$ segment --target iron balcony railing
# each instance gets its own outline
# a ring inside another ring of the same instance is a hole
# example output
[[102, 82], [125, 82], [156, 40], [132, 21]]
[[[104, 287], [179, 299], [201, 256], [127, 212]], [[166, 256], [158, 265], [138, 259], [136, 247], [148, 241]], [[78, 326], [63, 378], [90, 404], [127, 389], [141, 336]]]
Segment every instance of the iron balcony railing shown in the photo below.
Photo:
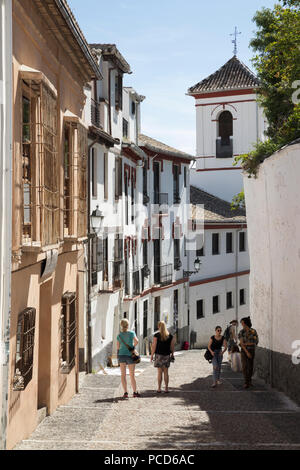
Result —
[[216, 157], [219, 158], [232, 158], [233, 156], [233, 141], [232, 137], [228, 138], [223, 138], [219, 137], [216, 141]]
[[92, 99], [91, 100], [91, 121], [94, 126], [99, 128], [101, 127], [100, 122], [100, 103]]
[[173, 266], [172, 264], [168, 264], [166, 265], [155, 265], [154, 268], [154, 283], [157, 284], [163, 285], [167, 285], [172, 283], [173, 270]]

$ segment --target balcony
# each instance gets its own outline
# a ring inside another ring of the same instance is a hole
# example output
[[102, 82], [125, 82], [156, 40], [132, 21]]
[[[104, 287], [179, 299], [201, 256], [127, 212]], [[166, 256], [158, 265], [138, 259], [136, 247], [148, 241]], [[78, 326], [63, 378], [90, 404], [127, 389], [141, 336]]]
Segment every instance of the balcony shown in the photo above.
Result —
[[133, 296], [139, 295], [141, 293], [140, 282], [140, 270], [138, 270], [133, 272], [132, 280], [133, 282]]
[[232, 158], [233, 156], [233, 138], [231, 137], [227, 138], [223, 138], [219, 137], [216, 141], [216, 157], [219, 158]]
[[164, 193], [154, 192], [153, 195], [153, 203], [155, 206], [153, 212], [156, 213], [168, 214], [168, 207], [169, 209], [168, 202], [168, 193]]
[[154, 268], [154, 283], [162, 285], [162, 286], [172, 284], [173, 267], [172, 263], [167, 265], [155, 265]]
[[92, 99], [91, 100], [91, 119], [92, 125], [93, 125], [98, 128], [100, 128], [102, 127], [100, 123], [100, 103]]

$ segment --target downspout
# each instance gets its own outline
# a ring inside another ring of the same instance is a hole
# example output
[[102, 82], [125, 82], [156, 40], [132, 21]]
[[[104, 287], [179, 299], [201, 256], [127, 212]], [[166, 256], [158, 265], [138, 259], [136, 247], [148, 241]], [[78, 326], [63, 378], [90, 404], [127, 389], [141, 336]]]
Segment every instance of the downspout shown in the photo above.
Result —
[[91, 229], [90, 223], [91, 205], [91, 171], [90, 152], [92, 148], [98, 141], [96, 138], [88, 147], [88, 188], [87, 195], [88, 193], [87, 212], [88, 241], [87, 248], [87, 319], [86, 323], [87, 353], [87, 358], [86, 371], [88, 374], [92, 372], [92, 344], [91, 321], [91, 245], [90, 241], [91, 239], [90, 235]]

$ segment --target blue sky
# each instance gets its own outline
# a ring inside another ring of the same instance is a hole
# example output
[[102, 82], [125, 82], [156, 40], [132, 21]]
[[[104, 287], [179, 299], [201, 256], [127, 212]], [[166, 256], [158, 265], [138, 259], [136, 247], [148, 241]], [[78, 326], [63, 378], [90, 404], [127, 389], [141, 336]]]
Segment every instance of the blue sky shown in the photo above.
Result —
[[195, 155], [195, 114], [194, 99], [185, 95], [188, 88], [215, 71], [233, 56], [233, 46], [230, 35], [236, 25], [242, 33], [238, 40], [238, 57], [251, 68], [252, 50], [248, 47], [256, 26], [252, 21], [255, 12], [263, 7], [273, 7], [275, 0], [252, 0], [248, 2], [239, 0], [158, 0], [111, 0], [107, 2], [96, 0], [68, 0], [70, 5], [89, 43], [115, 43], [131, 66], [133, 75], [125, 75], [125, 85], [134, 87], [138, 93], [145, 95], [146, 99], [142, 105], [142, 132], [167, 144]]

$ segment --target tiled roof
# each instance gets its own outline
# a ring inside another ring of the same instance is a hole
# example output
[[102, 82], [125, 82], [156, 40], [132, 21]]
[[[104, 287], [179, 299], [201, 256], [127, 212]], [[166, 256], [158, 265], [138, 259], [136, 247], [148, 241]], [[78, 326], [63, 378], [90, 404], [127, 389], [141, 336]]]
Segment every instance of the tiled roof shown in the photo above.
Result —
[[193, 94], [199, 92], [204, 92], [219, 91], [233, 89], [246, 89], [259, 86], [259, 82], [257, 78], [246, 65], [241, 62], [235, 55], [229, 61], [224, 64], [221, 68], [195, 85], [189, 88], [188, 93]]
[[195, 157], [179, 150], [165, 144], [155, 139], [154, 139], [140, 133], [139, 138], [139, 145], [140, 147], [144, 147], [155, 152], [162, 153], [167, 155], [176, 156], [181, 158], [185, 158], [189, 160], [191, 160], [195, 158]]
[[102, 43], [102, 44], [97, 43], [97, 44], [94, 43], [89, 45], [92, 50], [95, 49], [100, 49], [104, 58], [110, 59], [110, 58], [117, 63], [118, 67], [125, 73], [131, 73], [130, 65], [128, 63], [118, 49], [117, 50], [116, 44], [106, 44]]
[[190, 202], [193, 206], [200, 205], [204, 205], [204, 221], [207, 223], [246, 223], [246, 212], [242, 209], [232, 210], [230, 203], [204, 191], [193, 186], [190, 186]]

